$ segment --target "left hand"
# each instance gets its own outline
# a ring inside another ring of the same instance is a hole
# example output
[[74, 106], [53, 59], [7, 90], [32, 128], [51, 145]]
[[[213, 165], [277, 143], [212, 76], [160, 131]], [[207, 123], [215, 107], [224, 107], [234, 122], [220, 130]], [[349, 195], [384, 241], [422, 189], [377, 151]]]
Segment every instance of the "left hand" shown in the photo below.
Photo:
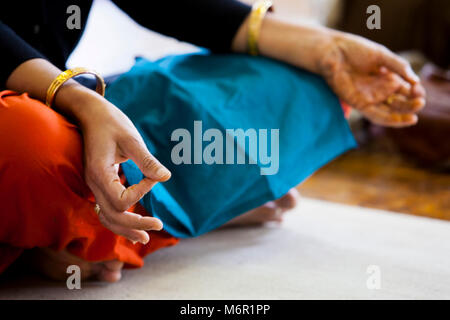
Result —
[[319, 64], [321, 73], [338, 96], [345, 102], [359, 111], [372, 122], [380, 125], [394, 127], [402, 127], [412, 125], [417, 122], [417, 112], [425, 106], [425, 92], [417, 76], [412, 70], [408, 62], [391, 52], [387, 48], [358, 36], [338, 32], [325, 50]]

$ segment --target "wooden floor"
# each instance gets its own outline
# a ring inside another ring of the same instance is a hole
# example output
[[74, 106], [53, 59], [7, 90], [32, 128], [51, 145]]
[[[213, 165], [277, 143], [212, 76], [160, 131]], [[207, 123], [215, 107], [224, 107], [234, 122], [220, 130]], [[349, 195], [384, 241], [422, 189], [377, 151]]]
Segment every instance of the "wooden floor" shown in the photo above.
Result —
[[303, 196], [332, 201], [346, 204], [355, 205], [436, 218], [450, 221], [450, 173], [434, 171], [420, 167], [395, 149], [388, 137], [382, 136], [367, 142], [359, 148], [351, 151], [338, 158], [317, 172], [300, 186], [298, 188]]

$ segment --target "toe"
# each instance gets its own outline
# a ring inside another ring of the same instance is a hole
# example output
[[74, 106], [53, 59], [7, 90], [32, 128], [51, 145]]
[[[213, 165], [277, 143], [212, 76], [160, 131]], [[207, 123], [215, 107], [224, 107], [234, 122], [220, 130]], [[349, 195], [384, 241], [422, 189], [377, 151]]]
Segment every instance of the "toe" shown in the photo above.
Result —
[[282, 222], [283, 220], [284, 214], [286, 211], [286, 209], [281, 208], [277, 208], [273, 214], [273, 216], [271, 220], [272, 221]]
[[102, 268], [99, 273], [97, 278], [101, 281], [110, 282], [116, 282], [120, 280], [122, 275], [121, 271], [124, 265], [124, 263], [120, 261], [116, 260], [112, 260], [110, 261], [106, 261], [101, 264]]
[[101, 271], [98, 276], [98, 280], [102, 281], [107, 282], [113, 283], [118, 281], [121, 279], [122, 273], [121, 275], [121, 270], [117, 271], [112, 271], [110, 270], [106, 267], [104, 267]]
[[276, 200], [275, 201], [276, 204], [282, 208], [286, 209], [290, 209], [294, 208], [297, 204], [300, 196], [298, 191], [294, 188], [292, 188], [282, 197]]
[[274, 201], [272, 201], [267, 203], [263, 206], [258, 209], [260, 209], [258, 218], [261, 223], [272, 221], [274, 221], [281, 222], [283, 219], [283, 215], [288, 210], [284, 208], [279, 205]]
[[267, 222], [282, 222], [285, 212], [295, 207], [298, 203], [299, 195], [298, 191], [294, 187], [282, 197], [274, 201], [270, 201], [259, 207], [243, 214], [235, 218], [228, 222], [225, 226], [259, 225], [261, 225]]

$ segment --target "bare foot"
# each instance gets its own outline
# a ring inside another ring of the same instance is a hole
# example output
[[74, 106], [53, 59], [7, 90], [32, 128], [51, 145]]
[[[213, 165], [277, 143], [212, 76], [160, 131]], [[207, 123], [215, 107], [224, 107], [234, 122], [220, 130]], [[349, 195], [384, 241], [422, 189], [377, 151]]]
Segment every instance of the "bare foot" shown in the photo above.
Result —
[[[55, 280], [66, 280], [68, 276], [66, 268], [70, 265], [76, 265], [80, 267], [82, 280], [91, 279], [97, 279], [101, 281], [112, 282], [118, 282], [121, 278], [121, 271], [124, 263], [116, 260], [101, 262], [88, 262], [64, 250], [58, 252], [48, 248], [37, 248], [28, 251], [26, 259], [27, 262], [45, 276]], [[223, 227], [229, 227], [255, 225], [260, 225], [272, 221], [281, 222], [285, 213], [296, 206], [299, 198], [299, 193], [294, 187], [284, 196], [274, 201], [271, 201], [259, 207], [241, 215], [229, 221]]]
[[248, 225], [260, 225], [272, 221], [281, 222], [285, 213], [296, 206], [299, 198], [299, 192], [293, 187], [287, 194], [277, 200], [271, 201], [257, 208], [243, 214], [233, 219], [226, 223], [223, 227], [247, 226]]
[[118, 282], [121, 278], [121, 271], [124, 263], [116, 260], [101, 262], [89, 262], [69, 253], [64, 250], [58, 252], [48, 248], [38, 248], [30, 250], [27, 259], [34, 268], [44, 275], [54, 280], [66, 280], [69, 275], [66, 271], [69, 265], [76, 265], [80, 267], [82, 280], [91, 279], [95, 279], [108, 282]]

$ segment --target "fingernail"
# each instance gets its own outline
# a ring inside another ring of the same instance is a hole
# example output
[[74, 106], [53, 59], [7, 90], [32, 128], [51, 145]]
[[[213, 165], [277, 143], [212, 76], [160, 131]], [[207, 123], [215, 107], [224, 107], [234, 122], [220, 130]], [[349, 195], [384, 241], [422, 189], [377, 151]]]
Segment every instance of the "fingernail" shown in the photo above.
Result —
[[134, 245], [138, 242], [136, 241], [131, 241], [133, 244]]
[[170, 175], [171, 174], [169, 170], [162, 166], [156, 171], [156, 174], [159, 179], [160, 178], [164, 178]]
[[410, 77], [413, 81], [417, 83], [418, 81], [419, 83], [420, 79], [416, 73], [410, 68], [408, 71], [408, 73]]

